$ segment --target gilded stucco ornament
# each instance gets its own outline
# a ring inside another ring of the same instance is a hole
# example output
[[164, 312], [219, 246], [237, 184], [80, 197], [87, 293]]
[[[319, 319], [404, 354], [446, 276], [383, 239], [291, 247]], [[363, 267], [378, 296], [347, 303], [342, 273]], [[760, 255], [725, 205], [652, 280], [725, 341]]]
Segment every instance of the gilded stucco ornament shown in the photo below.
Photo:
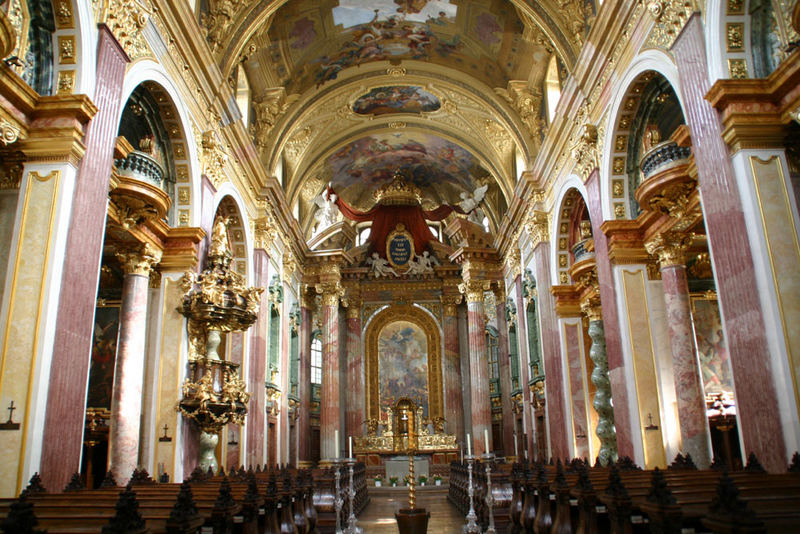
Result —
[[120, 263], [124, 273], [125, 274], [144, 276], [149, 276], [156, 264], [160, 262], [162, 254], [160, 250], [153, 248], [149, 243], [132, 250], [120, 250], [115, 254]]
[[0, 119], [0, 141], [5, 147], [15, 142], [19, 139], [20, 134], [20, 130], [7, 121]]
[[673, 232], [662, 232], [654, 236], [645, 243], [645, 247], [649, 254], [658, 256], [661, 269], [672, 266], [685, 266], [687, 258], [687, 251], [693, 240], [692, 234], [684, 234]]
[[270, 135], [274, 127], [278, 120], [295, 101], [301, 96], [297, 94], [287, 95], [284, 87], [270, 88], [262, 95], [253, 101], [252, 105], [254, 112], [253, 133], [256, 146], [260, 149], [266, 148], [269, 144]]
[[209, 0], [208, 5], [208, 11], [200, 15], [200, 23], [205, 37], [212, 51], [215, 52], [221, 48], [227, 36], [232, 23], [242, 7], [244, 7], [250, 4], [250, 0]]
[[534, 248], [541, 243], [550, 241], [550, 229], [549, 213], [533, 209], [529, 209], [526, 215], [524, 224], [525, 228], [531, 239], [531, 246]]
[[226, 148], [220, 139], [218, 132], [213, 130], [209, 130], [201, 134], [200, 145], [200, 160], [204, 174], [210, 179], [216, 188], [226, 181], [225, 168], [229, 158]]
[[98, 23], [105, 23], [132, 61], [148, 55], [152, 55], [148, 44], [142, 32], [154, 10], [149, 0], [93, 0], [92, 3]]
[[647, 4], [647, 10], [654, 19], [655, 23], [649, 35], [647, 45], [669, 50], [680, 32], [693, 12], [698, 9], [695, 0], [650, 0]]
[[484, 303], [484, 293], [490, 289], [490, 280], [468, 280], [458, 285], [459, 290], [465, 297], [467, 303]]
[[527, 82], [523, 80], [510, 80], [506, 88], [495, 88], [495, 92], [508, 102], [520, 116], [528, 131], [532, 139], [538, 142], [543, 135], [546, 122], [540, 113], [542, 101], [542, 96], [541, 91], [530, 89]]

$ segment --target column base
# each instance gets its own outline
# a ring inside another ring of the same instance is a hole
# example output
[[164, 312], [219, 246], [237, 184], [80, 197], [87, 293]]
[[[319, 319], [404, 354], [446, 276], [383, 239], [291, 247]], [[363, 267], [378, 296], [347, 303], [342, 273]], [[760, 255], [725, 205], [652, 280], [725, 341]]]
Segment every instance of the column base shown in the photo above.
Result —
[[420, 509], [400, 509], [395, 515], [400, 534], [427, 534], [428, 521], [430, 517], [430, 513], [425, 508]]

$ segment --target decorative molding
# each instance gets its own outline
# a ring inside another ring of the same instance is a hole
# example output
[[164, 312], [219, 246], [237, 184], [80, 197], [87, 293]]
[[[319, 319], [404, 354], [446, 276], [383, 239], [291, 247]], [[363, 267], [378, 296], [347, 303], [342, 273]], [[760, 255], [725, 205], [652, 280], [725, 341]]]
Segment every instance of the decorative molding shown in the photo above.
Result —
[[0, 141], [5, 147], [15, 142], [19, 139], [20, 135], [20, 130], [16, 127], [10, 123], [5, 120], [0, 119]]
[[111, 32], [132, 61], [148, 55], [153, 55], [142, 32], [154, 10], [149, 0], [92, 0], [92, 5], [94, 9], [97, 22], [106, 24]]
[[647, 10], [656, 21], [647, 40], [647, 45], [663, 49], [668, 51], [688, 20], [692, 13], [698, 10], [695, 0], [650, 0], [647, 4]]

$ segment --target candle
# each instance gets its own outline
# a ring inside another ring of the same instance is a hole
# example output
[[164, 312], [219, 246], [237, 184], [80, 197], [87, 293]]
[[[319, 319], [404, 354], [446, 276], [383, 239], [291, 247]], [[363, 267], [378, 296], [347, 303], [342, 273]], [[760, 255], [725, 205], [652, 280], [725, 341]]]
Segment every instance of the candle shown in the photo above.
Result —
[[524, 449], [524, 457], [527, 462], [528, 457], [528, 453], [527, 449]]
[[514, 440], [514, 449], [515, 457], [519, 456], [518, 455], [518, 444], [517, 435], [515, 432], [513, 436]]
[[485, 450], [485, 454], [488, 454], [490, 451], [489, 447], [489, 443], [488, 430], [484, 428], [484, 434]]
[[466, 441], [467, 443], [467, 456], [471, 456], [471, 437], [469, 433], [468, 432]]
[[334, 458], [338, 458], [339, 454], [339, 431], [335, 429], [334, 439], [335, 453]]
[[349, 436], [349, 458], [353, 458], [353, 440], [352, 436]]

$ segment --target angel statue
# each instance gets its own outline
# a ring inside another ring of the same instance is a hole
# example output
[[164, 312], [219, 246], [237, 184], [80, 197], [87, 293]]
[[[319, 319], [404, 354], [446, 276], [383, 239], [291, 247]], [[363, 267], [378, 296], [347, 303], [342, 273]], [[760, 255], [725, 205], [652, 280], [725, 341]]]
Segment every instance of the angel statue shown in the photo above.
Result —
[[461, 201], [457, 204], [464, 212], [468, 214], [468, 220], [481, 224], [484, 216], [483, 211], [478, 207], [485, 196], [488, 187], [488, 183], [475, 189], [474, 193], [461, 192], [460, 195]]
[[387, 276], [392, 273], [394, 276], [398, 276], [397, 272], [391, 267], [386, 259], [380, 257], [377, 252], [373, 252], [370, 258], [366, 260], [367, 265], [370, 265], [371, 271], [375, 277]]
[[319, 208], [315, 215], [315, 233], [320, 231], [336, 223], [339, 219], [339, 210], [336, 204], [337, 195], [327, 189], [314, 198], [314, 203]]

